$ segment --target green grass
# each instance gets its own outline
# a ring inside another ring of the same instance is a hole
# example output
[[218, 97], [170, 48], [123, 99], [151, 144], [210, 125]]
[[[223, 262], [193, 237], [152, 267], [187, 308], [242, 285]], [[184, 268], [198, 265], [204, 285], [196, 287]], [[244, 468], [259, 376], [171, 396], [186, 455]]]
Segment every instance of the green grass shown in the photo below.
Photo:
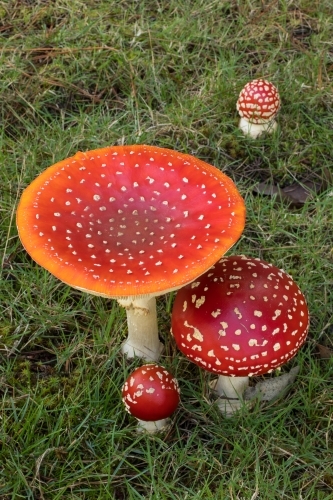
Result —
[[[0, 293], [0, 500], [19, 499], [211, 500], [220, 499], [333, 499], [333, 385], [332, 381], [333, 359], [318, 359], [316, 343], [332, 347], [333, 321], [333, 271], [332, 188], [309, 199], [302, 209], [290, 209], [271, 198], [253, 194], [253, 184], [268, 179], [283, 186], [305, 179], [321, 180], [326, 170], [332, 171], [333, 129], [332, 123], [333, 29], [331, 1], [187, 0], [154, 1], [62, 0], [0, 1], [0, 103], [2, 125], [0, 135], [0, 254], [1, 270]], [[208, 384], [210, 377], [179, 354], [169, 334], [172, 295], [158, 299], [159, 329], [166, 346], [161, 362], [178, 377], [183, 400], [173, 418], [173, 425], [166, 435], [149, 437], [135, 433], [135, 421], [125, 413], [120, 396], [122, 382], [139, 361], [127, 362], [118, 350], [126, 334], [126, 316], [114, 301], [86, 295], [65, 286], [31, 261], [21, 246], [15, 225], [15, 210], [22, 191], [37, 174], [51, 164], [79, 151], [120, 144], [146, 143], [187, 152], [217, 166], [234, 179], [247, 203], [247, 224], [242, 238], [229, 253], [241, 253], [262, 258], [290, 272], [307, 297], [311, 316], [309, 340], [286, 369], [298, 363], [302, 371], [287, 397], [254, 407], [226, 421], [210, 402]], [[263, 76], [277, 84], [282, 98], [278, 133], [252, 141], [238, 132], [235, 105], [239, 91], [248, 80]]]

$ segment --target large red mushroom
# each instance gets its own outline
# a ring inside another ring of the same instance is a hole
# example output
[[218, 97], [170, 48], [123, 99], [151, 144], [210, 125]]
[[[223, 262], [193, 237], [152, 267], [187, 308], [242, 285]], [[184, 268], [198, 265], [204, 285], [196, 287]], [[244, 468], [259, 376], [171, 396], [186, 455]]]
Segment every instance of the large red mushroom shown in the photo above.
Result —
[[[178, 347], [189, 359], [206, 370], [220, 375], [215, 388], [219, 395], [227, 399], [221, 402], [225, 412], [230, 414], [241, 406], [244, 393], [249, 384], [249, 377], [269, 373], [293, 358], [306, 339], [309, 327], [309, 315], [305, 297], [297, 285], [287, 273], [262, 260], [243, 256], [224, 257], [203, 275], [177, 292], [172, 313], [172, 331]], [[265, 391], [269, 391], [268, 381], [265, 381]]]
[[192, 156], [167, 149], [143, 145], [109, 147], [77, 154], [46, 169], [23, 192], [17, 211], [17, 227], [22, 244], [35, 261], [68, 285], [85, 292], [116, 299], [127, 309], [128, 337], [122, 350], [130, 357], [137, 355], [149, 360], [157, 361], [162, 347], [158, 335], [156, 308], [156, 296], [176, 289], [192, 281], [207, 270], [237, 241], [243, 230], [245, 215], [244, 202], [231, 179], [214, 167]]
[[141, 431], [145, 430], [149, 433], [154, 433], [163, 430], [169, 423], [169, 418], [176, 409], [180, 400], [180, 392], [177, 380], [172, 376], [170, 372], [160, 365], [154, 364], [147, 364], [138, 368], [131, 373], [125, 382], [122, 388], [122, 399], [126, 409], [130, 414], [138, 419], [138, 430]]
[[269, 81], [262, 79], [255, 79], [244, 86], [239, 95], [236, 106], [240, 116], [239, 127], [245, 135], [255, 138], [264, 132], [271, 133], [276, 129], [277, 125], [275, 119], [280, 107], [280, 98], [277, 88]]

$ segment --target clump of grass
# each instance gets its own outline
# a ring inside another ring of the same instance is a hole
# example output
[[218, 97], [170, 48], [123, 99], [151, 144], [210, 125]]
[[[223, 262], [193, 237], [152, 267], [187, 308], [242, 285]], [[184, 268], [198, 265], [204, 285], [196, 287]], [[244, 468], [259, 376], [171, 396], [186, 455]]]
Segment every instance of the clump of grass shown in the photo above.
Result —
[[[330, 1], [261, 2], [211, 1], [178, 2], [132, 1], [32, 1], [0, 2], [2, 44], [0, 50], [1, 135], [0, 340], [1, 363], [0, 498], [79, 499], [187, 499], [245, 498], [326, 499], [332, 496], [332, 357], [318, 358], [316, 343], [332, 348], [332, 189], [310, 198], [300, 210], [291, 209], [270, 198], [252, 193], [253, 184], [266, 180], [285, 186], [305, 178], [321, 179], [325, 169], [332, 169], [332, 55], [329, 48], [333, 32]], [[135, 423], [123, 410], [119, 391], [125, 378], [140, 361], [124, 361], [118, 350], [127, 333], [124, 312], [112, 301], [83, 294], [66, 287], [31, 261], [19, 242], [15, 225], [16, 204], [24, 187], [47, 166], [79, 151], [123, 143], [150, 143], [191, 153], [223, 170], [235, 180], [247, 203], [247, 223], [243, 236], [231, 251], [263, 258], [291, 273], [306, 295], [311, 315], [310, 339], [291, 364], [299, 363], [302, 371], [287, 397], [253, 408], [226, 421], [209, 401], [207, 389], [210, 376], [180, 356], [169, 333], [173, 295], [158, 300], [160, 330], [166, 346], [161, 360], [179, 379], [183, 401], [174, 417], [174, 425], [166, 435], [150, 437], [135, 434]], [[238, 132], [235, 105], [239, 91], [248, 80], [263, 76], [277, 84], [282, 98], [278, 133], [253, 141]]]

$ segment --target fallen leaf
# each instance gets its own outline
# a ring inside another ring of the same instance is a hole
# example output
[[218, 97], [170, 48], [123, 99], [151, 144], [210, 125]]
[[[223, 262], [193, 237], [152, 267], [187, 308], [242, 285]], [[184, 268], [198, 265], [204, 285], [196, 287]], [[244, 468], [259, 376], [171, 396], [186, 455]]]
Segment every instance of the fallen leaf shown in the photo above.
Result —
[[293, 37], [301, 39], [311, 36], [314, 31], [309, 25], [300, 24], [293, 28], [292, 33], [291, 33]]
[[253, 190], [255, 193], [263, 195], [268, 196], [274, 197], [275, 195], [277, 201], [286, 203], [287, 204], [291, 204], [292, 200], [290, 196], [283, 191], [278, 185], [271, 184], [270, 181], [265, 181], [254, 185]]
[[333, 357], [333, 350], [326, 346], [324, 345], [318, 344], [316, 345], [318, 352], [318, 354], [319, 358], [324, 359], [329, 359]]
[[253, 387], [248, 387], [245, 392], [245, 399], [252, 399], [259, 396], [262, 401], [269, 401], [274, 399], [280, 396], [285, 395], [286, 390], [290, 389], [290, 386], [295, 380], [299, 371], [299, 366], [296, 366], [287, 373], [285, 373], [276, 377], [269, 378], [259, 382]]
[[326, 167], [323, 171], [322, 178], [320, 180], [312, 180], [306, 179], [297, 181], [286, 187], [282, 188], [278, 185], [272, 184], [272, 181], [265, 181], [254, 185], [253, 190], [255, 193], [272, 197], [275, 196], [278, 202], [282, 202], [292, 208], [301, 208], [306, 202], [327, 189], [333, 182], [333, 173]]

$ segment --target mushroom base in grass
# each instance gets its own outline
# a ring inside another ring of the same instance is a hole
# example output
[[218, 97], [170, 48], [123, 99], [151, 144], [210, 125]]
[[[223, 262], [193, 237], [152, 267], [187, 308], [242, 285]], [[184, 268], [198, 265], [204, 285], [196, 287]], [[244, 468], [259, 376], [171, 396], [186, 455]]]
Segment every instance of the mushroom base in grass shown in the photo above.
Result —
[[284, 395], [296, 378], [299, 371], [299, 366], [297, 366], [282, 375], [260, 381], [254, 386], [249, 387], [249, 377], [230, 377], [220, 376], [216, 379], [212, 380], [209, 385], [211, 389], [218, 397], [216, 403], [223, 414], [227, 417], [231, 417], [244, 406], [249, 406], [259, 399], [261, 401], [270, 401]]
[[246, 135], [251, 137], [255, 139], [265, 132], [269, 134], [273, 132], [277, 129], [277, 122], [274, 120], [264, 123], [255, 123], [251, 122], [245, 118], [241, 118], [239, 122], [239, 129]]
[[309, 314], [305, 298], [298, 286], [286, 272], [262, 260], [243, 256], [229, 256], [221, 259], [208, 271], [193, 282], [178, 291], [174, 302], [172, 314], [172, 332], [178, 347], [186, 357], [204, 369], [220, 375], [214, 387], [220, 397], [219, 406], [227, 417], [242, 406], [243, 402], [258, 396], [264, 399], [271, 399], [279, 395], [296, 377], [297, 368], [287, 374], [257, 383], [255, 389], [248, 387], [249, 377], [263, 375], [274, 371], [293, 357], [305, 341], [309, 327]]
[[137, 430], [138, 433], [142, 433], [155, 434], [161, 432], [165, 432], [168, 428], [170, 426], [171, 420], [170, 418], [165, 418], [167, 419], [162, 419], [154, 421], [146, 421], [138, 419], [138, 423]]
[[232, 377], [220, 376], [216, 379], [212, 380], [209, 386], [219, 398], [217, 403], [222, 412], [226, 416], [231, 416], [243, 406], [244, 404], [245, 395], [244, 394], [249, 385], [249, 377]]

